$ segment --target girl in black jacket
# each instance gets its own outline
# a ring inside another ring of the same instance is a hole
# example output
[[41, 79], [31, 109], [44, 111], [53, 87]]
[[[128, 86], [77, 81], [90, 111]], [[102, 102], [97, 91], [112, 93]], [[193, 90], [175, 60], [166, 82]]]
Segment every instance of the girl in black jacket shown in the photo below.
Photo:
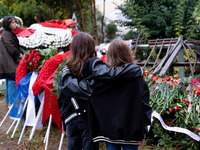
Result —
[[[73, 83], [74, 80], [71, 77], [68, 81], [70, 75], [79, 81], [83, 79], [89, 79], [85, 81], [89, 84], [93, 84], [93, 79], [109, 79], [113, 80], [116, 79], [121, 80], [132, 79], [143, 75], [143, 73], [139, 66], [132, 63], [126, 64], [116, 68], [114, 67], [109, 67], [100, 60], [96, 58], [95, 42], [92, 36], [86, 33], [81, 32], [75, 35], [72, 40], [69, 59], [66, 64], [67, 68], [63, 72], [59, 81], [59, 91], [58, 102], [62, 121], [63, 121], [68, 140], [68, 150], [94, 150], [98, 149], [98, 144], [94, 144], [92, 140], [91, 134], [89, 132], [87, 107], [88, 105], [88, 98], [89, 94], [85, 97], [81, 97], [82, 92], [89, 90], [91, 88], [87, 84], [83, 83], [82, 86], [82, 90], [77, 90], [73, 91], [74, 88]], [[69, 73], [72, 72], [72, 74]]]
[[[150, 125], [151, 108], [149, 105], [149, 91], [147, 83], [144, 80], [142, 76], [136, 78], [125, 81], [115, 80], [105, 80], [98, 79], [93, 86], [93, 92], [90, 98], [88, 109], [89, 121], [89, 128], [94, 142], [105, 141], [107, 146], [107, 150], [121, 150], [121, 148], [124, 150], [137, 150], [139, 144], [143, 143], [143, 139], [144, 139], [147, 132], [147, 125]], [[108, 66], [113, 67], [121, 66], [125, 64], [133, 62], [131, 51], [127, 43], [121, 40], [117, 39], [117, 40], [112, 41], [109, 47], [107, 55], [107, 62]]]

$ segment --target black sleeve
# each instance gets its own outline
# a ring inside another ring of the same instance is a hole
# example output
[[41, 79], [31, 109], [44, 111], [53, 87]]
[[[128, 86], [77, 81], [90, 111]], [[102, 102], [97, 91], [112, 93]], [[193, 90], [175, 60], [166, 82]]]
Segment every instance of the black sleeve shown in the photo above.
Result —
[[77, 78], [74, 77], [68, 69], [62, 73], [61, 77], [60, 78], [61, 80], [59, 85], [60, 91], [65, 91], [65, 93], [71, 97], [78, 98], [76, 99], [88, 100], [88, 99], [91, 95], [93, 91], [92, 86], [94, 83], [94, 79], [105, 79], [126, 80], [135, 78], [140, 76], [144, 74], [142, 70], [138, 65], [131, 63], [115, 68], [113, 67], [109, 67], [99, 59], [97, 58], [92, 58], [87, 62], [86, 62], [83, 71], [85, 78], [79, 82]]
[[58, 85], [59, 85], [59, 98], [61, 99], [65, 99], [63, 98], [68, 96], [78, 98], [84, 100], [88, 100], [88, 97], [90, 97], [92, 92], [91, 90], [92, 90], [87, 82], [87, 81], [84, 80], [81, 85], [83, 86], [79, 86], [78, 79], [74, 77], [73, 76], [70, 70], [69, 69], [65, 69], [65, 70], [61, 75]]
[[89, 70], [89, 71], [85, 73], [86, 79], [110, 79], [125, 80], [132, 79], [143, 75], [143, 71], [138, 65], [131, 63], [125, 64], [121, 66], [116, 67], [109, 67], [101, 60], [97, 58], [92, 58], [85, 64], [84, 68], [88, 68], [84, 70]]
[[149, 104], [150, 96], [150, 94], [148, 86], [146, 82], [144, 80], [144, 87], [143, 92], [142, 99], [144, 114], [144, 122], [145, 128], [144, 126], [145, 130], [145, 134], [148, 133], [147, 126], [150, 125], [151, 125], [151, 116], [152, 110]]

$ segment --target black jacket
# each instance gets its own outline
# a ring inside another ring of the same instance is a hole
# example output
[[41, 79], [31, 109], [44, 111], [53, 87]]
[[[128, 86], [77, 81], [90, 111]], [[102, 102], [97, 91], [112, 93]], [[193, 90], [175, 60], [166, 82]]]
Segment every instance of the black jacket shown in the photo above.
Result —
[[138, 145], [140, 141], [144, 139], [147, 132], [147, 125], [151, 125], [151, 108], [149, 105], [149, 91], [147, 83], [144, 81], [143, 77], [139, 77], [126, 81], [114, 81], [96, 80], [95, 87], [89, 101], [88, 110], [89, 129], [92, 136], [94, 142], [100, 141], [104, 141], [117, 144], [127, 144]]
[[17, 59], [18, 61], [21, 52], [23, 55], [23, 52], [20, 48], [19, 42], [16, 36], [13, 32], [6, 30], [4, 30], [0, 39], [0, 79], [10, 79], [15, 80], [15, 74], [18, 64]]
[[[61, 113], [61, 118], [65, 125], [68, 122], [72, 119], [86, 112], [89, 98], [91, 96], [92, 90], [90, 86], [94, 84], [94, 80], [92, 79], [100, 79], [121, 80], [126, 80], [135, 78], [143, 75], [143, 71], [138, 65], [130, 63], [122, 66], [115, 69], [114, 67], [109, 67], [99, 59], [97, 58], [90, 58], [85, 64], [82, 72], [83, 76], [79, 77], [76, 77], [72, 75], [68, 69], [65, 69], [62, 74], [59, 81], [59, 92], [58, 101], [59, 109]], [[79, 84], [81, 88], [76, 86]], [[83, 79], [88, 79], [86, 80], [81, 80]], [[78, 82], [77, 80], [76, 78], [78, 78]]]

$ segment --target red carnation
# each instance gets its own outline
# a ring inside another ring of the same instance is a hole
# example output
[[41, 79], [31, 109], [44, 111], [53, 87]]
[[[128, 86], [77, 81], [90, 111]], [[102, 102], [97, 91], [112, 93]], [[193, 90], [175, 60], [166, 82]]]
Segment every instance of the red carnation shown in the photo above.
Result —
[[171, 79], [171, 77], [167, 76], [166, 79], [168, 81], [172, 80]]
[[167, 122], [166, 124], [168, 127], [171, 123], [172, 122]]
[[160, 79], [156, 76], [154, 76], [154, 78], [153, 76], [151, 80], [155, 82], [156, 81]]
[[151, 73], [152, 72], [144, 71], [144, 76], [149, 76]]
[[174, 108], [171, 108], [170, 111], [171, 114], [174, 110]]
[[200, 132], [200, 129], [197, 129], [197, 132]]
[[42, 58], [40, 56], [36, 56], [36, 59], [39, 60]]
[[175, 112], [176, 111], [177, 112], [179, 110], [179, 106], [176, 106]]
[[136, 53], [139, 51], [135, 50], [135, 54]]
[[179, 149], [180, 145], [179, 144], [176, 145]]
[[177, 84], [172, 84], [171, 87], [175, 86], [176, 88]]
[[197, 87], [196, 91], [199, 95], [200, 93], [200, 87]]
[[26, 53], [24, 59], [28, 59], [29, 58], [29, 54]]
[[190, 127], [190, 130], [194, 130], [194, 127]]

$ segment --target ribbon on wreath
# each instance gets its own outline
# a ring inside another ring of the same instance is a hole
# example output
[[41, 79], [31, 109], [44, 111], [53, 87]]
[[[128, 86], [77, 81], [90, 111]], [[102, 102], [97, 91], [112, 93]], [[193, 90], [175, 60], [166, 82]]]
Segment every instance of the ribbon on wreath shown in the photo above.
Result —
[[28, 74], [21, 79], [18, 85], [18, 87], [16, 91], [15, 100], [13, 104], [13, 106], [11, 110], [10, 117], [12, 119], [20, 119], [22, 117], [23, 113], [23, 112], [25, 101], [28, 95], [29, 85], [32, 73], [33, 72], [29, 72]]
[[163, 128], [169, 131], [177, 132], [186, 134], [192, 138], [197, 141], [200, 141], [200, 136], [197, 135], [192, 132], [191, 131], [184, 128], [176, 127], [170, 127], [165, 124], [161, 116], [155, 111], [152, 113], [152, 117], [153, 117], [157, 118], [160, 122]]
[[51, 114], [52, 116], [53, 122], [57, 124], [58, 128], [60, 128], [61, 116], [58, 105], [58, 96], [57, 96], [52, 92], [54, 79], [53, 77], [55, 74], [57, 70], [57, 68], [51, 76], [50, 76], [46, 82], [44, 88], [45, 86], [45, 89], [44, 104], [43, 109], [42, 124], [48, 119]]
[[27, 126], [33, 126], [35, 125], [36, 117], [35, 105], [37, 100], [37, 95], [36, 98], [33, 94], [33, 92], [32, 87], [38, 76], [38, 74], [34, 71], [33, 71], [30, 81], [28, 92], [28, 103], [26, 113], [26, 122], [25, 122]]

